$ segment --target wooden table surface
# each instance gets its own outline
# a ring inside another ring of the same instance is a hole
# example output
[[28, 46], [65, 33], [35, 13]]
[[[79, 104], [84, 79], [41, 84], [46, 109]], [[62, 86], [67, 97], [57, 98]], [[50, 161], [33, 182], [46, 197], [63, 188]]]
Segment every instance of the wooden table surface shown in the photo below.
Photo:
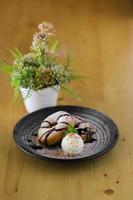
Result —
[[80, 1], [74, 0], [68, 0], [64, 1], [58, 0], [38, 0], [34, 1], [30, 0], [9, 0], [11, 1], [0, 0], [0, 57], [11, 62], [12, 58], [6, 49], [7, 48], [13, 49], [17, 47], [24, 53], [28, 51], [33, 34], [36, 30], [36, 26], [44, 19], [55, 24], [57, 35], [61, 42], [61, 46], [66, 49], [69, 48], [72, 54], [72, 61], [74, 68], [81, 74], [88, 75], [91, 77], [72, 84], [82, 98], [79, 102], [66, 94], [62, 92], [59, 99], [58, 104], [68, 104], [81, 105], [91, 107], [103, 112], [110, 116], [118, 125], [120, 132], [120, 138], [118, 144], [112, 151], [101, 157], [91, 161], [87, 161], [72, 163], [62, 163], [37, 160], [25, 154], [17, 148], [12, 137], [12, 131], [15, 124], [18, 120], [26, 114], [21, 98], [15, 102], [13, 98], [13, 91], [9, 83], [9, 79], [6, 75], [0, 74], [0, 200], [26, 200], [30, 199], [35, 200], [107, 200], [131, 200], [133, 192], [133, 89], [133, 2], [130, 0], [84, 0]]

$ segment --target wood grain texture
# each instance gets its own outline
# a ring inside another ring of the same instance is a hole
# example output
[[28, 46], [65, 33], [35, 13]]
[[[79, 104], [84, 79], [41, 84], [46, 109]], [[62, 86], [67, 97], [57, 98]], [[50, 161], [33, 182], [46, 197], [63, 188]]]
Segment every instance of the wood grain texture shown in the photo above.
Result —
[[82, 98], [82, 101], [78, 102], [74, 99], [63, 92], [60, 95], [61, 99], [58, 104], [71, 104], [92, 107], [107, 114], [115, 120], [119, 127], [120, 133], [120, 139], [116, 148], [106, 155], [92, 161], [86, 161], [77, 163], [60, 163], [36, 160], [26, 155], [17, 148], [12, 138], [12, 130], [15, 124], [26, 113], [21, 98], [14, 103], [13, 96], [13, 91], [9, 84], [9, 79], [7, 76], [0, 74], [0, 90], [1, 94], [0, 101], [0, 200], [25, 200], [29, 199], [36, 200], [52, 200], [57, 199], [62, 200], [86, 200], [90, 199], [99, 200], [104, 200], [108, 199], [117, 200], [128, 200], [132, 199], [133, 175], [133, 137], [132, 133], [133, 127], [133, 91], [132, 87], [133, 83], [133, 11], [133, 2], [130, 0], [84, 0], [80, 1], [72, 0], [63, 1], [59, 0], [37, 0], [33, 1], [29, 0], [9, 0], [11, 1], [0, 0], [0, 57], [9, 61], [13, 61], [6, 48], [18, 48], [25, 53], [27, 52], [31, 42], [32, 35], [36, 29], [36, 25], [44, 19], [54, 23], [57, 30], [57, 35], [61, 42], [62, 47], [71, 49], [74, 68], [83, 74], [91, 77], [72, 84]]

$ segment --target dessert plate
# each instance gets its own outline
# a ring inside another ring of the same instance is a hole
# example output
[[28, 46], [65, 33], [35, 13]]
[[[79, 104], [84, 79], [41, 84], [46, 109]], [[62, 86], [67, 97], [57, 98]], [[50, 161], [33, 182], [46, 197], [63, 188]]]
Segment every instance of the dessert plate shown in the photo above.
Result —
[[[108, 117], [104, 114], [93, 109], [84, 107], [76, 106], [71, 106], [67, 105], [65, 106], [58, 106], [45, 108], [34, 112], [22, 118], [16, 125], [13, 132], [14, 139], [17, 145], [26, 153], [37, 158], [42, 159], [60, 160], [67, 161], [86, 159], [92, 159], [100, 156], [112, 149], [117, 142], [119, 137], [118, 130], [118, 129], [115, 123]], [[85, 143], [83, 151], [79, 155], [70, 157], [71, 156], [65, 156], [63, 153], [62, 149], [58, 146], [39, 148], [41, 147], [34, 145], [36, 144], [30, 145], [33, 141], [33, 139], [37, 133], [41, 123], [47, 116], [55, 112], [59, 111], [61, 110], [66, 111], [70, 113], [71, 114], [77, 115], [84, 118], [88, 121], [89, 121], [95, 126], [96, 126], [97, 131], [96, 132], [93, 136], [94, 139], [89, 143]]]

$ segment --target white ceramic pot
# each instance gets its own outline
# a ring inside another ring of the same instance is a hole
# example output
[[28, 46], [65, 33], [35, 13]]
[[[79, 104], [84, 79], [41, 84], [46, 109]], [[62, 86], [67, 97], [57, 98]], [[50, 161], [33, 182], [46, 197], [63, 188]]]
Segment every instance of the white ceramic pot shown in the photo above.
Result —
[[29, 89], [25, 88], [20, 88], [21, 93], [24, 100], [24, 103], [27, 111], [30, 113], [40, 109], [43, 108], [51, 106], [55, 106], [57, 102], [57, 99], [60, 87], [58, 86], [53, 86], [55, 87], [51, 87], [45, 88], [41, 90], [36, 91], [32, 90], [30, 91], [30, 95], [28, 95], [29, 91]]

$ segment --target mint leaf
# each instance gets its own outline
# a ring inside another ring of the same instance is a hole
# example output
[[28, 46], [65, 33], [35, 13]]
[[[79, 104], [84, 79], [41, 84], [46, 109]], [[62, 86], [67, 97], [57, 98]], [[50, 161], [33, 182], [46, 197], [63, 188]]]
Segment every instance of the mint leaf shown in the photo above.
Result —
[[78, 135], [78, 133], [75, 127], [70, 125], [69, 125], [66, 131], [64, 131], [64, 134], [65, 136], [69, 134], [70, 133], [77, 133]]

